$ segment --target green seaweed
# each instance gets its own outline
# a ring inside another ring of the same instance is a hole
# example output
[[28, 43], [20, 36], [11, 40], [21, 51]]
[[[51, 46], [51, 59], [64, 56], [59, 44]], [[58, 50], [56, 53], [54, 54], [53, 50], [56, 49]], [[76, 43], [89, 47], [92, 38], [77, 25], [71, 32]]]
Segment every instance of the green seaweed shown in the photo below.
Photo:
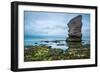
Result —
[[65, 51], [59, 48], [50, 48], [47, 46], [28, 46], [27, 50], [25, 47], [24, 54], [24, 60], [25, 62], [32, 61], [48, 61], [59, 60], [63, 60], [78, 59], [86, 59], [90, 58], [90, 48], [88, 44], [86, 44], [85, 47], [81, 47], [77, 48], [78, 47], [75, 48], [71, 47], [66, 50]]

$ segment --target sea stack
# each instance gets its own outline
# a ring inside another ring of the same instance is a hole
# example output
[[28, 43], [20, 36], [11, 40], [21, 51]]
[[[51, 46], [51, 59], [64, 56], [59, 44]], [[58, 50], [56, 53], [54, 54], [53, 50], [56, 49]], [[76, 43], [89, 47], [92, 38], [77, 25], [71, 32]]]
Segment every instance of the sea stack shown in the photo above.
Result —
[[68, 35], [67, 41], [71, 41], [69, 42], [73, 41], [72, 42], [76, 41], [74, 42], [78, 41], [76, 42], [81, 41], [82, 35], [81, 31], [82, 27], [82, 15], [79, 15], [70, 20], [68, 24], [67, 24], [69, 29], [68, 32], [69, 32]]

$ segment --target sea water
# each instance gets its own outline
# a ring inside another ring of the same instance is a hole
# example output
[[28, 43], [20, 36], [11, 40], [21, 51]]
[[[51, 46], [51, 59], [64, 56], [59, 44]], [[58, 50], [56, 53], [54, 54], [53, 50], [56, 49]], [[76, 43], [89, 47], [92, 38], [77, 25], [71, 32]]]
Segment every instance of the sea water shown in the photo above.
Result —
[[[34, 38], [30, 37], [32, 38], [27, 37], [29, 38], [24, 38], [24, 46], [31, 46], [29, 45], [34, 46], [47, 46], [51, 48], [62, 49], [63, 50], [67, 50], [69, 47], [68, 42], [66, 42], [65, 38], [38, 38], [40, 37], [36, 38], [32, 37]], [[82, 41], [80, 43], [81, 45], [90, 44], [89, 37], [82, 37]], [[78, 42], [73, 42], [76, 43]]]

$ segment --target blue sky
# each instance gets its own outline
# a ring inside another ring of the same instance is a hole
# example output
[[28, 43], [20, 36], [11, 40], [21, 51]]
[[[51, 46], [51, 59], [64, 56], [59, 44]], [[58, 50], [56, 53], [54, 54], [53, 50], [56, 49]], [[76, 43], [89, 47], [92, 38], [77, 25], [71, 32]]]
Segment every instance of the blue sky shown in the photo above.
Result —
[[48, 12], [36, 12], [28, 11], [24, 11], [24, 26], [25, 24], [24, 29], [24, 35], [27, 40], [27, 36], [29, 38], [44, 38], [49, 37], [53, 38], [51, 37], [56, 38], [63, 38], [65, 39], [68, 35], [68, 27], [67, 25], [68, 23], [72, 18], [77, 16], [78, 15], [82, 15], [82, 22], [83, 24], [82, 29], [82, 33], [84, 37], [87, 36], [89, 37], [90, 35], [90, 14], [81, 14], [77, 13], [79, 14], [75, 13], [74, 14], [72, 13], [64, 13]]

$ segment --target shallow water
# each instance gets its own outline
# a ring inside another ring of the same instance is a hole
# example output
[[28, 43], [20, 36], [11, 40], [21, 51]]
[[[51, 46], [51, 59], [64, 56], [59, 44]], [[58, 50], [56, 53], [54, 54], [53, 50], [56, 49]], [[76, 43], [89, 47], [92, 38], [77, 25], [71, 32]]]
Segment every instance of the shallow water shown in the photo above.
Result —
[[87, 49], [87, 47], [83, 45], [89, 44], [88, 45], [91, 43], [87, 40], [85, 40], [81, 42], [67, 42], [64, 40], [53, 40], [51, 41], [29, 41], [24, 45], [27, 46], [31, 45], [34, 46], [48, 46], [49, 48], [53, 48], [58, 49], [67, 50], [69, 48], [81, 48], [86, 47]]

